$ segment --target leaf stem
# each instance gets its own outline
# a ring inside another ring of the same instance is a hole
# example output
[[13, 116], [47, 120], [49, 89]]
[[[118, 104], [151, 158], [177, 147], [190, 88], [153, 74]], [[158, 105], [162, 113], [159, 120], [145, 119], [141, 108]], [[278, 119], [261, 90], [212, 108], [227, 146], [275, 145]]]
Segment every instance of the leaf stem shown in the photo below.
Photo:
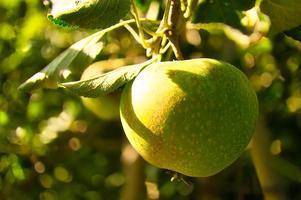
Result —
[[[144, 30], [140, 22], [138, 15], [137, 9], [133, 0], [131, 0], [132, 6], [132, 10], [138, 30], [139, 33], [137, 34], [134, 29], [127, 24], [124, 24], [125, 28], [133, 35], [134, 39], [138, 41], [147, 51], [147, 56], [151, 56], [156, 57], [166, 51], [171, 46], [175, 55], [178, 60], [182, 60], [183, 56], [180, 49], [179, 42], [179, 35], [183, 28], [184, 20], [183, 13], [180, 6], [183, 6], [184, 1], [176, 0], [169, 0], [167, 1], [163, 17], [159, 26], [155, 34], [149, 33], [153, 37], [146, 41], [144, 35]], [[166, 45], [166, 38], [171, 44]]]
[[256, 7], [260, 7], [260, 3], [261, 4], [263, 0], [256, 0], [255, 5]]
[[183, 11], [184, 13], [187, 7], [187, 0], [180, 0], [181, 6], [182, 13]]
[[169, 48], [170, 48], [171, 44], [171, 42], [168, 42], [164, 47], [160, 49], [160, 54], [162, 54], [166, 53]]
[[133, 13], [133, 15], [135, 19], [137, 26], [140, 38], [140, 42], [139, 42], [143, 47], [144, 48], [146, 49], [150, 47], [150, 44], [145, 39], [143, 30], [140, 20], [136, 6], [133, 0], [131, 0], [132, 9]]
[[192, 12], [197, 4], [198, 1], [196, 0], [188, 0], [187, 6], [184, 14], [184, 17], [187, 19], [191, 16]]
[[174, 53], [177, 60], [183, 60], [184, 58], [181, 51], [178, 39], [178, 37], [170, 37], [169, 40]]
[[130, 20], [121, 21], [118, 23], [103, 30], [101, 31], [108, 32], [109, 32], [113, 30], [121, 27], [126, 25], [127, 24], [134, 23], [135, 21], [134, 19], [130, 19]]
[[136, 32], [129, 24], [125, 24], [124, 26], [134, 38], [135, 40], [139, 42], [141, 38], [140, 37]]
[[173, 0], [167, 0], [166, 6], [164, 12], [163, 18], [159, 27], [157, 31], [158, 32], [164, 32], [168, 26], [168, 19], [171, 8], [171, 1]]
[[168, 29], [168, 17], [170, 9], [171, 4], [171, 0], [167, 0], [166, 6], [164, 12], [163, 17], [157, 30], [155, 35], [150, 39], [149, 38], [150, 48], [147, 49], [147, 55], [152, 55], [150, 56], [156, 57], [157, 55], [161, 55], [161, 50], [163, 45], [164, 47], [165, 43], [166, 37], [164, 32]]

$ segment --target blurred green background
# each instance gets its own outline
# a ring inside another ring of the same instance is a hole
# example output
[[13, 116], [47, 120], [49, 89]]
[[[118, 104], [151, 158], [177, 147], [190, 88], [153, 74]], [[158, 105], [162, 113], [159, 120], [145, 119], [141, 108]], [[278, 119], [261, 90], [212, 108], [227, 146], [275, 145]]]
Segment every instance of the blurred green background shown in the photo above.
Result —
[[[81, 30], [64, 29], [51, 24], [47, 19], [46, 1], [32, 0], [0, 0], [0, 199], [7, 200], [59, 200], [64, 199], [69, 200], [108, 200], [123, 199], [127, 200], [150, 199], [197, 200], [210, 199], [263, 199], [263, 190], [268, 191], [279, 198], [284, 197], [288, 199], [301, 199], [301, 69], [301, 42], [283, 34], [260, 38], [247, 47], [240, 45], [239, 41], [221, 33], [212, 34], [204, 31], [187, 31], [181, 45], [185, 58], [208, 57], [224, 60], [233, 64], [246, 73], [258, 94], [261, 110], [261, 116], [256, 133], [262, 144], [254, 151], [247, 150], [235, 163], [217, 175], [207, 178], [193, 178], [185, 177], [171, 182], [172, 173], [152, 166], [144, 162], [128, 144], [119, 121], [107, 121], [99, 119], [83, 106], [80, 98], [61, 89], [57, 90], [38, 89], [29, 93], [23, 93], [18, 90], [19, 85], [41, 69], [72, 44], [93, 32]], [[134, 61], [144, 58], [145, 52], [123, 28], [104, 37], [108, 44], [96, 60], [102, 60], [118, 58], [128, 58]], [[247, 1], [246, 5], [232, 9], [222, 21], [248, 34], [253, 25], [242, 11], [252, 8], [252, 1]], [[198, 22], [221, 21], [218, 14], [214, 15], [213, 4], [204, 3], [200, 5], [194, 20]], [[260, 166], [266, 155], [271, 161], [267, 171]], [[146, 14], [150, 1], [138, 1]], [[77, 69], [79, 76], [83, 69]], [[159, 8], [160, 14], [163, 8]], [[272, 188], [261, 188], [267, 186]]]

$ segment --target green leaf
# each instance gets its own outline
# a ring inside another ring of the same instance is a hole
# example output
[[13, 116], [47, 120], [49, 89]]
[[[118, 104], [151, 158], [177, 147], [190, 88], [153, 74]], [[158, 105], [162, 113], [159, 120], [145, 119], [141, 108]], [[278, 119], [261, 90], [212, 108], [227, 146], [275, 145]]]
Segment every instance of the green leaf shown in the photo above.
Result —
[[242, 11], [247, 10], [254, 6], [255, 2], [255, 0], [242, 0], [244, 1], [236, 0], [207, 0], [200, 4], [195, 13], [196, 15], [194, 19], [194, 22], [201, 22], [206, 23], [217, 22], [221, 22], [234, 27], [238, 28], [241, 26], [240, 23], [240, 19], [239, 12]]
[[56, 88], [58, 87], [57, 83], [62, 79], [66, 79], [66, 75], [70, 74], [71, 72], [69, 69], [72, 63], [79, 60], [82, 62], [77, 62], [77, 68], [79, 64], [85, 66], [91, 63], [94, 59], [100, 52], [103, 49], [104, 45], [100, 40], [106, 32], [104, 31], [100, 31], [96, 33], [77, 42], [71, 46], [57, 57], [43, 69], [39, 72], [34, 75], [19, 87], [19, 89], [27, 91], [32, 89], [41, 87], [50, 88]]
[[107, 94], [112, 92], [124, 85], [135, 78], [140, 72], [140, 71], [153, 62], [152, 59], [143, 63], [132, 65], [125, 66], [101, 75], [94, 78], [85, 80], [70, 82], [63, 83], [60, 85], [64, 88], [69, 89], [73, 93], [80, 96], [89, 97], [95, 97]]
[[291, 29], [300, 25], [301, 25], [301, 1], [299, 0], [263, 0], [260, 6], [262, 11], [270, 17], [272, 28], [274, 33], [278, 33], [287, 30]]
[[52, 8], [50, 13], [47, 18], [54, 23], [61, 26], [67, 26], [96, 29], [97, 28], [105, 28], [110, 26], [116, 23], [128, 13], [130, 8], [130, 0], [52, 0]]

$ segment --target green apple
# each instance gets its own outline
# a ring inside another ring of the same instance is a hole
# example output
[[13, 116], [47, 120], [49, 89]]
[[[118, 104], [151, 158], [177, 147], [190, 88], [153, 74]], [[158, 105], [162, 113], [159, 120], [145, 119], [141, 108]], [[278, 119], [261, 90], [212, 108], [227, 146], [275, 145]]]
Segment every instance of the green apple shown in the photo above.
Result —
[[[96, 98], [92, 98], [82, 97], [82, 101], [86, 108], [87, 108], [91, 111], [97, 116], [101, 119], [106, 120], [118, 120], [119, 118], [119, 112], [120, 92], [118, 91], [104, 96], [100, 96]], [[82, 80], [90, 79], [112, 70], [119, 67], [126, 65], [128, 62], [124, 59], [111, 59], [113, 60], [108, 60], [96, 62], [87, 67], [83, 73], [81, 79]]]
[[248, 80], [242, 72], [230, 64], [211, 59], [192, 59], [194, 60], [163, 62], [155, 63], [147, 67], [138, 75], [134, 81], [126, 85], [122, 94], [120, 106], [121, 121], [127, 137], [132, 145], [143, 158], [155, 166], [175, 171], [188, 176], [197, 177], [206, 177], [217, 173], [232, 163], [242, 154], [249, 142], [255, 127], [258, 115], [258, 104], [257, 97]]

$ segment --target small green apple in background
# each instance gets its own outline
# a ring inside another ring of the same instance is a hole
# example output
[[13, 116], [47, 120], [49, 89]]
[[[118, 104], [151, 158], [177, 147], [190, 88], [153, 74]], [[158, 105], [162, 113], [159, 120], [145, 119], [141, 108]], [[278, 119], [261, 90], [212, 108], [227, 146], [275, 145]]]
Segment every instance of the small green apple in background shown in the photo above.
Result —
[[249, 142], [255, 127], [258, 115], [258, 104], [256, 95], [244, 74], [232, 65], [212, 59], [192, 59], [194, 60], [163, 62], [155, 63], [145, 68], [132, 83], [127, 84], [122, 94], [120, 107], [121, 121], [125, 132], [130, 142], [142, 157], [153, 165], [181, 173], [185, 175], [196, 177], [206, 177], [217, 173], [232, 163], [242, 154]]
[[[118, 91], [104, 96], [100, 96], [96, 98], [90, 98], [82, 97], [82, 101], [86, 108], [87, 108], [91, 111], [97, 116], [101, 119], [106, 120], [118, 120], [119, 118], [119, 112], [120, 92]], [[129, 64], [129, 62], [124, 59], [110, 59], [108, 60], [95, 62], [86, 68], [82, 75], [81, 80], [84, 80], [93, 78], [107, 72], [122, 66]]]

